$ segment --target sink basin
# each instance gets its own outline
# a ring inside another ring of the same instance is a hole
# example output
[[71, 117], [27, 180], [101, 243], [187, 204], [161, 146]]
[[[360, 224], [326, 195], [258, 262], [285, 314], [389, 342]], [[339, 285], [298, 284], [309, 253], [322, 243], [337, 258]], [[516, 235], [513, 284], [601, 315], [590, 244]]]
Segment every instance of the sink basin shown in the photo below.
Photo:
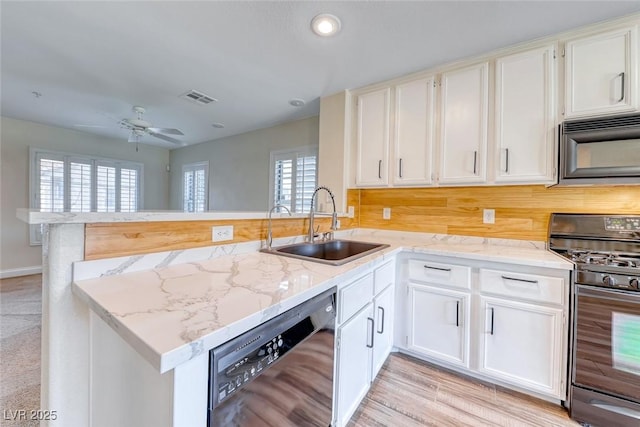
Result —
[[385, 248], [390, 245], [365, 242], [342, 240], [329, 240], [329, 241], [313, 243], [301, 243], [283, 246], [270, 249], [262, 249], [261, 252], [263, 252], [323, 263], [331, 265], [341, 265]]

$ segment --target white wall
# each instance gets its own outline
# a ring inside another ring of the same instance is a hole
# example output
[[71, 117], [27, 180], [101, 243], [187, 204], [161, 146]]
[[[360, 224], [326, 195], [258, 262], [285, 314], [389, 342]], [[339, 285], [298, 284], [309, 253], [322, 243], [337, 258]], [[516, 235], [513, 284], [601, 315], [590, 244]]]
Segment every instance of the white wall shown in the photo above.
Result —
[[281, 150], [311, 145], [318, 146], [318, 115], [308, 118], [225, 138], [172, 150], [170, 156], [171, 172], [170, 195], [170, 209], [182, 210], [182, 165], [209, 160], [209, 210], [234, 211], [264, 211], [268, 210], [270, 151]]
[[20, 273], [20, 269], [41, 266], [41, 246], [29, 246], [29, 234], [28, 226], [16, 218], [16, 208], [29, 208], [29, 146], [37, 148], [139, 162], [144, 164], [143, 195], [144, 210], [168, 210], [169, 177], [165, 167], [169, 162], [169, 149], [140, 144], [139, 152], [135, 152], [135, 145], [116, 139], [96, 136], [88, 133], [3, 117], [1, 121], [0, 158], [1, 169], [0, 196], [1, 203], [0, 214], [0, 274], [5, 276]]

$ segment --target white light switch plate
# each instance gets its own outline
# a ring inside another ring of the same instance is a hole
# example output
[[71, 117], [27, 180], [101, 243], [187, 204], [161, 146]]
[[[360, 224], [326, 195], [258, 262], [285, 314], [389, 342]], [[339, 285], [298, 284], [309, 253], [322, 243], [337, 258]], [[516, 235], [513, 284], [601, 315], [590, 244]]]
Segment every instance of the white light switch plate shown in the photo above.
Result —
[[494, 224], [495, 222], [495, 210], [493, 209], [484, 209], [483, 212], [483, 223], [488, 224]]
[[354, 218], [355, 214], [354, 206], [348, 206], [348, 217], [350, 218]]
[[383, 219], [385, 220], [389, 220], [391, 216], [391, 208], [383, 208]]
[[224, 241], [233, 240], [233, 225], [227, 226], [220, 226], [212, 227], [212, 242], [219, 242]]

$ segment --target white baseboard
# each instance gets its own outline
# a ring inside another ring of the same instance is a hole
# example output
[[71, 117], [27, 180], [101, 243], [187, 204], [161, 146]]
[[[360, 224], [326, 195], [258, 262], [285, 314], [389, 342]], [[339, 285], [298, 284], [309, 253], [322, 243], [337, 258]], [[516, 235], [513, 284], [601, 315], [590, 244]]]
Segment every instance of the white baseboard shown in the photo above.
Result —
[[42, 273], [42, 266], [31, 266], [29, 267], [18, 268], [12, 269], [0, 270], [0, 279], [16, 277], [29, 275], [38, 274]]

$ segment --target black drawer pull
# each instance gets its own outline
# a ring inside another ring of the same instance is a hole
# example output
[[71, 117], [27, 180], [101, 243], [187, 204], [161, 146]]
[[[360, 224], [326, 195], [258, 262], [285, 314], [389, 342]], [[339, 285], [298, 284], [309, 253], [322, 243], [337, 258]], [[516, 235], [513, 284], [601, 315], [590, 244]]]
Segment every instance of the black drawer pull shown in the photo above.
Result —
[[538, 280], [531, 280], [516, 278], [506, 276], [502, 275], [501, 278], [505, 280], [508, 280], [522, 282], [534, 284], [538, 284]]
[[451, 271], [451, 268], [444, 268], [434, 267], [426, 265], [424, 265], [424, 268], [435, 270], [442, 271]]

